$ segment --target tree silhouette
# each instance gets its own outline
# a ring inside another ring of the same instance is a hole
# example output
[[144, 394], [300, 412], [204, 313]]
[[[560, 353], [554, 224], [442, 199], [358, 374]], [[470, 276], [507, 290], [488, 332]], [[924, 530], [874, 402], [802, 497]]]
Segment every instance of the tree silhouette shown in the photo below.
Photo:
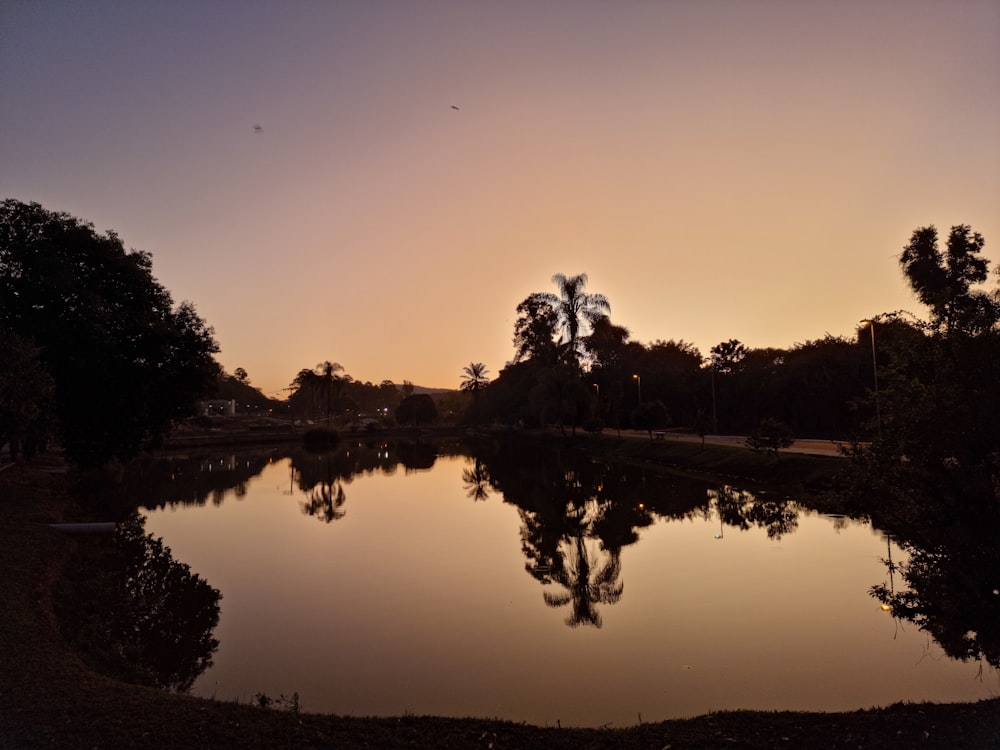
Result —
[[922, 302], [930, 308], [934, 327], [948, 334], [961, 331], [971, 334], [987, 330], [997, 322], [999, 308], [988, 293], [972, 290], [972, 285], [982, 283], [987, 279], [989, 262], [978, 256], [985, 243], [983, 236], [974, 232], [966, 224], [951, 227], [944, 255], [938, 248], [937, 229], [933, 226], [915, 229], [908, 245], [904, 248], [899, 261], [914, 291]]
[[605, 313], [610, 312], [610, 304], [604, 295], [584, 292], [588, 278], [584, 272], [575, 276], [568, 277], [563, 274], [555, 274], [552, 279], [559, 289], [559, 296], [556, 302], [555, 309], [564, 334], [563, 342], [566, 346], [570, 355], [575, 357], [580, 354], [580, 339], [582, 330], [595, 322]]
[[38, 359], [53, 382], [53, 398], [62, 448], [73, 463], [92, 468], [114, 459], [126, 461], [163, 440], [175, 421], [194, 414], [197, 400], [213, 389], [220, 369], [213, 356], [218, 350], [213, 332], [188, 301], [175, 306], [170, 294], [152, 275], [152, 257], [147, 253], [127, 249], [114, 231], [99, 235], [92, 226], [64, 213], [49, 212], [39, 205], [7, 200], [0, 202], [0, 327], [39, 348]]
[[478, 398], [480, 390], [489, 382], [486, 376], [488, 371], [483, 363], [471, 363], [463, 368], [463, 375], [460, 384], [460, 390], [472, 393], [474, 400]]
[[515, 364], [529, 360], [544, 363], [555, 362], [557, 351], [555, 340], [558, 328], [558, 317], [554, 307], [557, 301], [556, 296], [549, 293], [532, 293], [515, 308], [518, 315], [514, 328]]
[[331, 411], [334, 404], [338, 401], [343, 384], [350, 377], [340, 375], [344, 369], [339, 363], [325, 361], [318, 364], [316, 368], [320, 383], [324, 391], [326, 408], [326, 417], [327, 427], [329, 430], [331, 423]]

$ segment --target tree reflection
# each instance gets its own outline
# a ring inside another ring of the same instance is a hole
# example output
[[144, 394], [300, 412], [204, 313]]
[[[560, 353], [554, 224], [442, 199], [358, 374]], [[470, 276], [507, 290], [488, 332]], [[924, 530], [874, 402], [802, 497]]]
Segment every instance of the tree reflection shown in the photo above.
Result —
[[134, 512], [118, 525], [109, 545], [91, 546], [78, 560], [57, 601], [61, 619], [67, 623], [70, 637], [87, 645], [84, 651], [100, 661], [99, 667], [128, 679], [178, 692], [186, 692], [210, 665], [219, 643], [212, 635], [219, 620], [221, 594], [184, 564], [176, 561], [161, 540], [145, 533], [145, 519]]
[[543, 591], [543, 600], [550, 607], [571, 606], [565, 622], [571, 627], [586, 625], [598, 628], [603, 624], [598, 605], [612, 605], [620, 600], [624, 589], [620, 553], [623, 547], [638, 540], [637, 528], [649, 525], [653, 520], [642, 499], [647, 485], [634, 473], [629, 481], [627, 470], [576, 457], [570, 453], [512, 449], [508, 445], [488, 456], [490, 486], [503, 493], [505, 501], [518, 505], [522, 524], [521, 533], [522, 549], [526, 558], [525, 570], [542, 584], [561, 587], [560, 591]]
[[[343, 483], [345, 476], [349, 479], [355, 472], [351, 460], [351, 450], [309, 452], [293, 457], [293, 472], [297, 472], [298, 484], [305, 497], [299, 504], [304, 514], [318, 518], [326, 523], [341, 519], [347, 514], [343, 507], [347, 501]], [[355, 447], [355, 463], [360, 450]]]
[[[582, 530], [571, 538], [561, 540], [558, 556], [553, 557], [553, 567], [547, 579], [565, 588], [563, 593], [542, 592], [544, 601], [549, 607], [561, 607], [572, 603], [571, 612], [564, 622], [574, 628], [584, 624], [600, 628], [603, 620], [595, 605], [617, 603], [622, 596], [624, 585], [618, 580], [621, 573], [621, 563], [618, 555], [595, 549], [595, 544], [587, 544]], [[601, 556], [607, 559], [601, 564]]]
[[220, 505], [230, 492], [239, 497], [244, 496], [247, 483], [271, 463], [287, 455], [287, 450], [282, 448], [245, 449], [239, 453], [196, 453], [156, 458], [146, 457], [130, 462], [124, 474], [124, 483], [128, 497], [135, 498], [136, 504], [149, 510], [178, 505], [202, 505], [210, 501], [215, 505]]
[[[920, 529], [919, 538], [902, 536], [908, 531], [899, 525], [893, 529], [893, 537], [909, 559], [897, 565], [889, 556], [885, 561], [890, 581], [872, 587], [871, 594], [896, 617], [915, 624], [931, 635], [950, 657], [962, 660], [982, 660], [995, 668], [1000, 668], [1000, 534], [997, 530], [997, 521], [991, 512], [989, 519], [968, 519], [941, 527], [931, 534], [926, 527]], [[898, 588], [895, 583], [897, 573], [903, 585]]]
[[779, 539], [784, 535], [791, 533], [798, 527], [798, 512], [794, 504], [788, 499], [770, 497], [724, 485], [708, 491], [708, 495], [713, 501], [722, 523], [741, 530], [747, 530], [753, 527], [764, 528], [770, 539]]
[[320, 482], [310, 489], [305, 500], [300, 503], [303, 513], [307, 515], [314, 516], [327, 523], [343, 518], [347, 514], [343, 507], [346, 501], [346, 496], [343, 486], [339, 480]]
[[489, 487], [490, 477], [489, 472], [484, 463], [477, 457], [471, 459], [473, 465], [465, 467], [462, 472], [463, 485], [469, 497], [476, 501], [485, 501], [489, 495]]

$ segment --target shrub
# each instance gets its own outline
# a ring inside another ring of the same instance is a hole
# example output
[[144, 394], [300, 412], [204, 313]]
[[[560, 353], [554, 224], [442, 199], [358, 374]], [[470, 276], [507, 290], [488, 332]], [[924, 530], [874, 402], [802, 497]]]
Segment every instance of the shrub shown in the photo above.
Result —
[[791, 429], [787, 424], [774, 418], [765, 418], [760, 423], [757, 428], [746, 440], [746, 445], [753, 450], [759, 452], [769, 453], [777, 457], [779, 449], [791, 446], [794, 441]]

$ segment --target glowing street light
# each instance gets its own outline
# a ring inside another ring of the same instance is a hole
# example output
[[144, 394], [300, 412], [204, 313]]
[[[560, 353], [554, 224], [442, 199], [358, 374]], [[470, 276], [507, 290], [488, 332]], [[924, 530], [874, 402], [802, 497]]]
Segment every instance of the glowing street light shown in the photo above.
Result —
[[633, 378], [637, 383], [637, 388], [638, 400], [640, 407], [642, 403], [641, 392], [641, 377], [637, 374], [633, 374]]
[[880, 441], [882, 437], [879, 397], [877, 366], [875, 339], [875, 324], [874, 320], [865, 319], [859, 322], [863, 325], [868, 325], [871, 332], [871, 341], [873, 369], [874, 389], [876, 413], [877, 425], [877, 434]]

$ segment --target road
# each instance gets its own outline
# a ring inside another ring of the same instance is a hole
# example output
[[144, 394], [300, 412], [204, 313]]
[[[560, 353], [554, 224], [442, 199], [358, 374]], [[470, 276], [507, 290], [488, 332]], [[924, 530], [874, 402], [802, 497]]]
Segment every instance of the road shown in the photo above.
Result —
[[[840, 445], [849, 446], [849, 441], [840, 441], [813, 439], [801, 439], [794, 441], [790, 448], [781, 449], [781, 452], [818, 455], [841, 456]], [[712, 444], [745, 447], [747, 436], [705, 435], [705, 444]], [[654, 431], [654, 436], [662, 435], [664, 439], [669, 440], [692, 442], [701, 442], [701, 437], [692, 434]], [[644, 431], [622, 430], [622, 436], [627, 435], [631, 437], [642, 437], [648, 439], [648, 433]]]

